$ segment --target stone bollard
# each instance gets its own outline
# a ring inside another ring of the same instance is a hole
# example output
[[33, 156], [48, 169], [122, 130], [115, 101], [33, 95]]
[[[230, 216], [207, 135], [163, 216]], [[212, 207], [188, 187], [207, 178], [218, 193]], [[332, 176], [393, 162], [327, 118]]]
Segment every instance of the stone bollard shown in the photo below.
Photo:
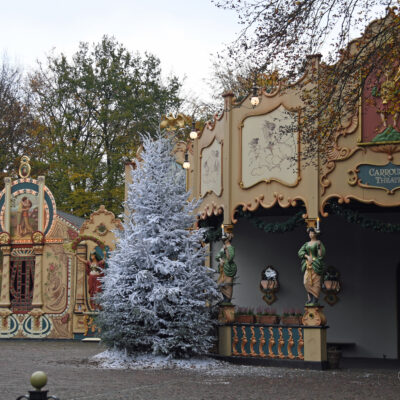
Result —
[[31, 385], [37, 390], [29, 391], [29, 395], [24, 395], [17, 398], [17, 400], [23, 400], [21, 399], [32, 400], [46, 400], [50, 399], [59, 400], [56, 396], [47, 396], [48, 390], [42, 391], [41, 389], [46, 385], [47, 381], [47, 375], [41, 371], [37, 371], [32, 374], [30, 381]]

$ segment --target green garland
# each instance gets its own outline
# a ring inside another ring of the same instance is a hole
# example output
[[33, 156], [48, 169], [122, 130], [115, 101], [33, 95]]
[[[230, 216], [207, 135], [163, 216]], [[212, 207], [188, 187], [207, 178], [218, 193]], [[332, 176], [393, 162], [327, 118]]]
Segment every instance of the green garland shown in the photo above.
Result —
[[305, 223], [303, 216], [305, 212], [304, 210], [300, 211], [294, 215], [284, 222], [280, 222], [268, 223], [264, 221], [260, 218], [255, 217], [251, 212], [244, 212], [241, 208], [237, 212], [238, 217], [244, 217], [250, 221], [254, 226], [263, 231], [267, 233], [283, 233], [287, 232], [292, 231], [299, 226]]
[[[328, 209], [330, 213], [344, 218], [349, 223], [355, 223], [364, 228], [384, 233], [393, 233], [400, 232], [400, 224], [389, 223], [365, 217], [358, 212], [344, 207], [336, 203], [333, 202], [328, 205]], [[283, 233], [292, 231], [296, 228], [305, 224], [303, 216], [305, 212], [304, 210], [300, 211], [284, 222], [280, 222], [268, 223], [261, 218], [255, 217], [253, 213], [247, 211], [243, 211], [241, 208], [236, 211], [236, 215], [240, 218], [247, 218], [251, 224], [257, 228], [267, 233]], [[220, 226], [211, 225], [206, 219], [200, 223], [200, 227], [207, 228], [205, 240], [207, 243], [211, 242], [220, 241], [222, 236], [222, 230]]]
[[400, 232], [400, 224], [389, 223], [369, 218], [363, 216], [357, 211], [347, 209], [340, 205], [333, 202], [329, 204], [329, 212], [336, 215], [343, 217], [347, 222], [351, 223], [355, 223], [361, 226], [362, 228], [371, 229], [378, 232], [387, 233], [391, 233]]

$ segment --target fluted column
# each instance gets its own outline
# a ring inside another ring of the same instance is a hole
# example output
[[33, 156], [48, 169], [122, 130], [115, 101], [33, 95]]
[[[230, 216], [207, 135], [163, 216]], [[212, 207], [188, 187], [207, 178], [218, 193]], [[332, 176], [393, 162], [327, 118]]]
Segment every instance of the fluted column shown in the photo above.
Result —
[[0, 308], [10, 308], [10, 260], [11, 246], [5, 245], [6, 246], [1, 246], [1, 250], [3, 254], [3, 263], [2, 276], [1, 285], [0, 304]]
[[86, 265], [78, 258], [86, 259], [87, 255], [86, 245], [82, 244], [77, 246], [76, 270], [76, 296], [75, 313], [81, 313], [86, 311], [85, 300], [85, 278], [86, 270], [85, 272]]
[[38, 231], [43, 232], [44, 232], [44, 195], [45, 177], [43, 176], [39, 176], [38, 178], [39, 194], [38, 192], [39, 200], [39, 205], [38, 224]]
[[4, 177], [5, 187], [5, 206], [4, 225], [3, 230], [8, 233], [10, 233], [10, 214], [11, 208], [10, 210], [11, 198], [11, 178], [7, 177], [5, 179]]
[[42, 260], [43, 256], [43, 245], [36, 245], [32, 248], [34, 248], [35, 256], [35, 263], [34, 284], [32, 304], [34, 309], [41, 309], [43, 305], [43, 264]]

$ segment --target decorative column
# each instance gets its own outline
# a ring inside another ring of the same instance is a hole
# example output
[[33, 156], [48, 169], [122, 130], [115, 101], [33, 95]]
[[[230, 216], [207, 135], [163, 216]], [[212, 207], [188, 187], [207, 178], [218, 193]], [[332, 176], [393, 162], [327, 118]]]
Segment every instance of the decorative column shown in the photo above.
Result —
[[223, 94], [225, 105], [225, 110], [232, 110], [224, 113], [225, 123], [223, 149], [223, 178], [222, 176], [223, 184], [223, 193], [222, 197], [224, 206], [224, 217], [223, 222], [226, 227], [230, 226], [232, 223], [231, 218], [232, 176], [232, 124], [233, 110], [232, 103], [234, 96], [233, 92], [230, 91]]
[[3, 230], [8, 233], [10, 232], [10, 214], [11, 208], [10, 210], [11, 198], [11, 178], [7, 177], [5, 179], [4, 177], [5, 187], [5, 208], [4, 225]]
[[[10, 260], [11, 246], [6, 244], [2, 244], [1, 249], [3, 256], [3, 265], [1, 285], [0, 306], [0, 317], [2, 320], [2, 326], [7, 326], [7, 317], [13, 313], [10, 309]], [[4, 232], [0, 234], [0, 242], [5, 242], [7, 237], [9, 242], [9, 235]]]
[[[10, 284], [10, 260], [11, 246], [7, 245], [2, 245], [1, 250], [3, 254], [3, 260], [2, 281], [0, 303], [0, 308], [9, 308], [10, 304], [10, 292], [9, 288]], [[4, 233], [0, 234], [4, 236]]]
[[0, 292], [0, 317], [2, 320], [2, 326], [7, 326], [7, 317], [12, 314], [10, 307], [10, 270], [11, 238], [9, 233], [10, 231], [10, 215], [11, 193], [11, 178], [7, 177], [4, 179], [5, 185], [5, 208], [3, 232], [0, 233], [0, 248], [3, 255], [3, 261]]
[[79, 314], [87, 311], [85, 303], [85, 280], [86, 276], [85, 265], [79, 258], [86, 259], [87, 255], [87, 248], [85, 244], [80, 244], [77, 246], [76, 269], [76, 301], [75, 305], [74, 312]]
[[32, 303], [33, 309], [29, 313], [34, 319], [34, 323], [33, 327], [35, 331], [40, 329], [40, 318], [44, 313], [42, 309], [43, 305], [43, 259], [44, 236], [42, 232], [35, 232], [32, 236], [33, 248], [35, 255], [35, 266], [34, 283]]
[[39, 176], [38, 179], [38, 185], [39, 189], [38, 194], [39, 207], [38, 222], [38, 231], [43, 232], [44, 232], [44, 195], [45, 177], [43, 176]]
[[[308, 183], [308, 190], [307, 201], [308, 199], [307, 210], [308, 218], [307, 223], [312, 226], [316, 227], [317, 219], [319, 215], [319, 205], [320, 195], [319, 191], [320, 189], [319, 182], [320, 160], [320, 154], [318, 146], [313, 155], [313, 162], [309, 164], [303, 174]], [[310, 78], [310, 85], [315, 87], [319, 85], [318, 78], [319, 80], [319, 73], [321, 54], [307, 55], [307, 71]], [[316, 102], [319, 102], [319, 99], [315, 99]], [[316, 123], [318, 129], [318, 120]], [[309, 149], [305, 149], [305, 151], [310, 151]]]

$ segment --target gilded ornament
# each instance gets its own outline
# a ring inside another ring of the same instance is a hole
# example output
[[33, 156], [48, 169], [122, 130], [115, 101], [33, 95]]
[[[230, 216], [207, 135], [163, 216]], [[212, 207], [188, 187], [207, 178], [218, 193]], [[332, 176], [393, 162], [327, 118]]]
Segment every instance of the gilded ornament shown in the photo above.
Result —
[[323, 306], [305, 306], [305, 312], [303, 316], [302, 321], [303, 325], [308, 326], [325, 326], [327, 321], [325, 316], [323, 312]]
[[6, 245], [10, 243], [10, 236], [7, 232], [3, 232], [1, 233], [0, 234], [0, 245]]
[[32, 234], [32, 242], [35, 244], [42, 244], [44, 241], [44, 236], [42, 232], [37, 231]]
[[175, 130], [183, 128], [185, 125], [185, 119], [183, 115], [179, 113], [176, 117], [172, 114], [167, 114], [169, 115], [163, 115], [161, 119], [160, 128], [169, 131], [175, 131]]
[[29, 178], [31, 170], [31, 168], [30, 163], [29, 165], [30, 160], [28, 156], [23, 156], [20, 161], [19, 174], [20, 178]]

